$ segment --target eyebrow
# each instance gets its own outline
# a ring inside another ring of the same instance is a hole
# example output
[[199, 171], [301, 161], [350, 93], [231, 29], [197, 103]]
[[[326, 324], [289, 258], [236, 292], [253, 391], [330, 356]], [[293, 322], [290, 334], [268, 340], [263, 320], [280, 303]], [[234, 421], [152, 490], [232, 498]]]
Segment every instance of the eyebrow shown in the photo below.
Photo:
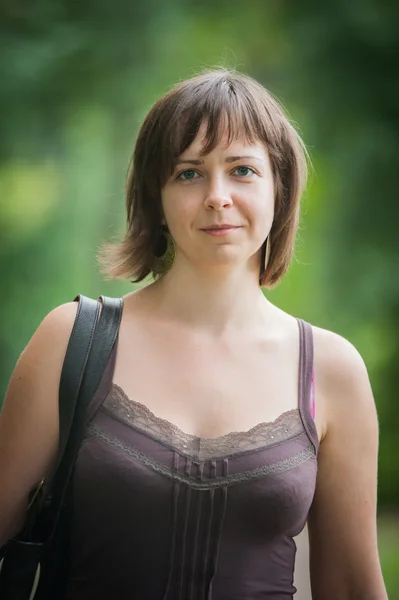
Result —
[[[250, 159], [255, 160], [260, 162], [264, 161], [259, 157], [254, 156], [250, 155], [242, 155], [240, 156], [230, 156], [226, 157], [225, 162], [227, 163], [231, 163], [236, 162], [243, 159]], [[179, 164], [185, 164], [200, 165], [204, 163], [204, 161], [202, 160], [196, 159], [192, 159], [186, 158], [188, 159], [178, 159], [176, 162], [177, 166]]]

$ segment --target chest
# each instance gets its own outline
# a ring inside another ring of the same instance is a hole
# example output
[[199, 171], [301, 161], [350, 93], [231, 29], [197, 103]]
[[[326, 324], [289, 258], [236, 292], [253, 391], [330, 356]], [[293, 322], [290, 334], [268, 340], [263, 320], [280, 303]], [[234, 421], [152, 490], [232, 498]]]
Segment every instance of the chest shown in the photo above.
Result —
[[127, 397], [146, 406], [157, 417], [170, 422], [186, 433], [200, 437], [217, 437], [233, 431], [246, 431], [261, 422], [273, 421], [282, 413], [296, 408], [298, 404], [298, 375], [299, 345], [275, 340], [257, 339], [212, 340], [185, 332], [154, 332], [150, 335], [140, 331], [133, 335], [121, 329], [114, 375], [114, 382], [123, 389]]

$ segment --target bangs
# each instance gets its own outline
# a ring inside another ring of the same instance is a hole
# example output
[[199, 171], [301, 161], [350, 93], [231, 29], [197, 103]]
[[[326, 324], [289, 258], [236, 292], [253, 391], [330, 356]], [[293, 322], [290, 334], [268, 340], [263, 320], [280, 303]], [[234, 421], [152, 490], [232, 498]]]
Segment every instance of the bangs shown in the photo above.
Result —
[[207, 82], [202, 76], [200, 83], [192, 79], [189, 85], [180, 87], [170, 99], [173, 106], [164, 134], [164, 140], [167, 144], [167, 148], [162, 148], [162, 186], [172, 173], [180, 156], [194, 141], [202, 124], [206, 124], [204, 135], [204, 145], [200, 154], [204, 156], [210, 153], [221, 141], [226, 139], [229, 146], [235, 140], [244, 138], [247, 143], [263, 142], [271, 154], [275, 154], [277, 127], [271, 118], [270, 113], [258, 90], [254, 90], [249, 86], [229, 75], [213, 73]]

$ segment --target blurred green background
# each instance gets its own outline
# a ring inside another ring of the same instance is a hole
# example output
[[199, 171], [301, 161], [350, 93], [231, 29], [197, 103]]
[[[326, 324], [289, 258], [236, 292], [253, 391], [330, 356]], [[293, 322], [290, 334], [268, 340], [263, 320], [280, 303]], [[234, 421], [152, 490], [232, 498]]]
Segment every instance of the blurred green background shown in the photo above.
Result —
[[321, 327], [334, 330], [354, 343], [367, 363], [380, 419], [379, 529], [382, 565], [391, 600], [399, 600], [399, 401], [399, 277], [398, 195], [399, 157], [399, 84], [395, 71], [399, 62], [399, 3], [385, 0], [318, 1], [248, 0], [246, 4], [222, 0], [187, 1], [177, 0], [81, 0], [75, 3], [58, 0], [0, 0], [0, 258], [1, 278], [0, 387], [2, 399], [16, 359], [44, 316], [56, 305], [70, 300], [79, 292], [92, 296], [119, 295], [132, 289], [131, 283], [103, 282], [94, 259], [99, 244], [122, 233], [124, 221], [124, 178], [138, 128], [150, 105], [174, 83], [206, 67], [220, 65], [239, 69], [258, 79], [283, 102], [309, 147], [315, 170], [304, 198], [296, 260], [282, 284], [268, 296], [280, 307]]

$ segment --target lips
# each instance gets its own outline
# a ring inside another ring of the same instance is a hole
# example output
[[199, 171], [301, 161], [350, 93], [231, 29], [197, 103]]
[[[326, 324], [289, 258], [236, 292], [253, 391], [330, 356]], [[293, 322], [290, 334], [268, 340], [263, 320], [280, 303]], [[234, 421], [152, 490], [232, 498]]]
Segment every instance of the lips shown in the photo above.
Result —
[[212, 237], [219, 238], [229, 236], [233, 232], [240, 228], [242, 226], [238, 226], [230, 224], [219, 224], [210, 226], [201, 230], [207, 235]]
[[229, 224], [222, 224], [220, 225], [213, 225], [203, 228], [202, 229], [206, 231], [220, 230], [227, 229], [234, 229], [239, 227], [240, 226]]

